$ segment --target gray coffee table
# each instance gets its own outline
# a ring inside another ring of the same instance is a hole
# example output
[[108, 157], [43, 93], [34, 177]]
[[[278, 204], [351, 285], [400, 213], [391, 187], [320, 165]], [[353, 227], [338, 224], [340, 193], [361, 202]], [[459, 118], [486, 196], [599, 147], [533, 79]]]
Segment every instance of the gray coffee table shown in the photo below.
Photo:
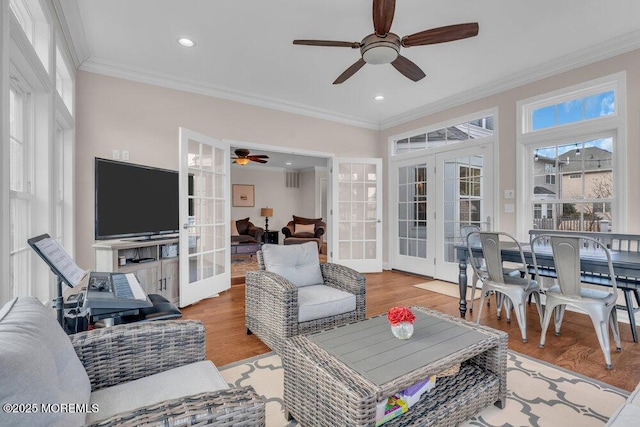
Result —
[[373, 426], [376, 420], [376, 403], [430, 376], [440, 373], [457, 364], [462, 364], [458, 374], [437, 379], [436, 386], [406, 413], [384, 424], [386, 426], [429, 425], [457, 425], [493, 403], [501, 408], [506, 398], [507, 333], [499, 331], [421, 307], [411, 307], [416, 316], [414, 335], [408, 340], [399, 340], [392, 336], [386, 314], [308, 336], [297, 336], [286, 341], [283, 354], [285, 415], [298, 421], [305, 426]]

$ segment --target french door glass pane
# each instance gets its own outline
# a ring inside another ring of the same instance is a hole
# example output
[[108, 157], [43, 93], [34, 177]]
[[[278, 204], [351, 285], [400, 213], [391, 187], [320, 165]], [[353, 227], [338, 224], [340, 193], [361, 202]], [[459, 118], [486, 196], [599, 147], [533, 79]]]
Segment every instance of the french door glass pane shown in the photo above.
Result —
[[443, 211], [443, 228], [444, 262], [456, 262], [454, 245], [462, 243], [460, 235], [460, 229], [462, 225], [472, 224], [480, 226], [484, 216], [482, 211], [483, 203], [483, 194], [482, 185], [484, 172], [482, 155], [475, 156], [463, 156], [445, 160], [444, 167], [443, 198], [444, 202]]
[[341, 259], [373, 259], [377, 257], [375, 244], [376, 236], [376, 207], [377, 199], [376, 184], [377, 178], [375, 165], [356, 163], [340, 163], [338, 173], [338, 198], [339, 210], [338, 227], [339, 251]]
[[427, 168], [426, 164], [419, 164], [399, 168], [398, 193], [398, 240], [399, 254], [419, 258], [426, 258], [427, 222]]

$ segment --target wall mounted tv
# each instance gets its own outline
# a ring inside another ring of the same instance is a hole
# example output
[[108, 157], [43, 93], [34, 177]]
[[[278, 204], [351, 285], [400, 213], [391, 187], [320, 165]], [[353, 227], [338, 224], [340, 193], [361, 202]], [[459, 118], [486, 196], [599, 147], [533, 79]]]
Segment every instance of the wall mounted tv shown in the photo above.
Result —
[[95, 240], [137, 237], [150, 238], [155, 235], [175, 234], [179, 232], [179, 179], [177, 171], [163, 169], [99, 158], [95, 158]]

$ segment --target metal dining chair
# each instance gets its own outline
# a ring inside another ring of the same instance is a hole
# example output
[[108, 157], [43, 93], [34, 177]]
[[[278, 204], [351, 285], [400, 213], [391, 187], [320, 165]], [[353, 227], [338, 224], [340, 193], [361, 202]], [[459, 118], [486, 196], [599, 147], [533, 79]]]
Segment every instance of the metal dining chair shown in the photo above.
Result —
[[[542, 234], [537, 236], [531, 241], [532, 257], [534, 268], [537, 275], [538, 268], [536, 252], [542, 253], [544, 247], [542, 241], [550, 243], [557, 276], [557, 284], [544, 290], [546, 297], [546, 305], [543, 318], [540, 345], [541, 349], [545, 347], [546, 333], [553, 310], [555, 323], [555, 336], [559, 335], [565, 308], [570, 306], [587, 313], [591, 319], [604, 356], [607, 369], [612, 368], [608, 327], [609, 325], [613, 333], [617, 351], [621, 351], [621, 344], [616, 310], [617, 290], [616, 280], [610, 254], [605, 244], [593, 238], [576, 236]], [[595, 289], [584, 287], [582, 282], [585, 278], [580, 267], [581, 250], [586, 247], [591, 255], [606, 256], [608, 264], [611, 287], [607, 290]]]
[[[541, 320], [543, 318], [542, 307], [540, 301], [540, 288], [537, 282], [529, 277], [529, 273], [524, 273], [524, 277], [505, 275], [503, 267], [501, 252], [501, 243], [519, 249], [522, 264], [526, 265], [525, 258], [520, 243], [510, 234], [502, 232], [476, 232], [469, 233], [467, 241], [467, 247], [472, 267], [482, 283], [482, 291], [476, 323], [480, 323], [485, 295], [492, 291], [500, 294], [508, 299], [505, 303], [506, 319], [510, 323], [511, 317], [511, 309], [514, 309], [522, 337], [523, 342], [527, 342], [526, 319], [526, 303], [529, 295], [533, 295], [536, 301], [536, 306]], [[477, 261], [473, 254], [472, 242], [475, 237], [479, 239], [485, 261], [486, 274], [478, 270]], [[498, 303], [497, 312], [498, 320], [501, 316], [501, 303]]]
[[[476, 257], [474, 260], [476, 266], [473, 270], [472, 281], [472, 286], [470, 302], [470, 312], [473, 313], [477, 284], [480, 279], [480, 275], [478, 274], [486, 275], [487, 271], [482, 258]], [[470, 234], [475, 232], [477, 233], [482, 230], [476, 225], [467, 224], [460, 227], [460, 235], [462, 240], [465, 245], [468, 243]], [[522, 267], [518, 268], [503, 268], [503, 274], [509, 276], [521, 276], [523, 272]], [[480, 245], [479, 236], [476, 234], [471, 237], [471, 245], [478, 248]], [[496, 304], [500, 304], [499, 299]], [[486, 304], [489, 305], [489, 299]]]

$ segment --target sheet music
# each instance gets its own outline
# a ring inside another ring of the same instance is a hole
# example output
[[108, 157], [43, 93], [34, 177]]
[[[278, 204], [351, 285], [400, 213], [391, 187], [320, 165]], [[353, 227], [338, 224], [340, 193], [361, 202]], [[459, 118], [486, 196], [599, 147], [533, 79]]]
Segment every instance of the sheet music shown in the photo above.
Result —
[[34, 243], [42, 253], [70, 283], [69, 284], [76, 287], [88, 273], [81, 269], [68, 254], [58, 241], [49, 237]]

